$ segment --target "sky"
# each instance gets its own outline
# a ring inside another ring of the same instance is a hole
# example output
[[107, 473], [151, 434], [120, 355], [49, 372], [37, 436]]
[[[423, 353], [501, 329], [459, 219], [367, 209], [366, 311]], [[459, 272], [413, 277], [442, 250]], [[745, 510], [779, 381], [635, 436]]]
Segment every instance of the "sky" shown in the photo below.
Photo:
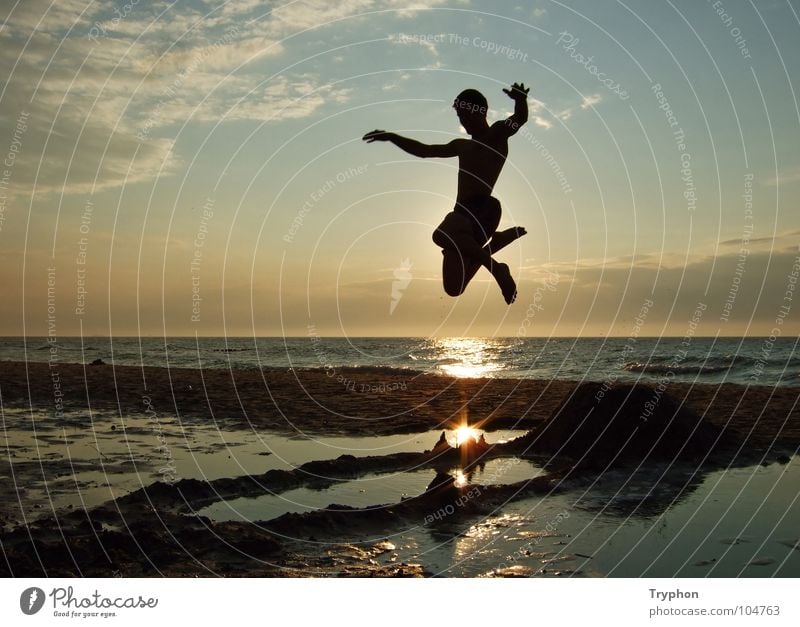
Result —
[[[495, 2], [479, 0], [361, 0], [125, 2], [27, 0], [0, 6], [0, 282], [0, 335], [467, 336], [798, 335], [800, 308], [794, 289], [800, 272], [800, 83], [800, 6], [796, 0]], [[518, 302], [508, 307], [489, 273], [482, 269], [461, 298], [448, 297], [441, 287], [441, 254], [430, 234], [455, 203], [457, 160], [416, 159], [388, 143], [364, 144], [360, 136], [377, 127], [435, 144], [466, 136], [451, 107], [454, 96], [469, 86], [487, 95], [490, 122], [510, 115], [514, 103], [501, 91], [517, 80], [530, 87], [528, 124], [511, 140], [508, 160], [493, 193], [503, 205], [501, 228], [524, 225], [528, 234], [498, 255], [519, 282]]]

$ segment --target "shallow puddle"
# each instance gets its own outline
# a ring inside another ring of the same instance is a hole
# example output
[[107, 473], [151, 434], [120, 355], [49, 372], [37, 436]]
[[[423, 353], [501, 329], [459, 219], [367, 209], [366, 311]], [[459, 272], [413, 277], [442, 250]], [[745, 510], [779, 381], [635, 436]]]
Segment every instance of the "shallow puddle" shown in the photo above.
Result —
[[[215, 424], [183, 423], [174, 416], [118, 415], [99, 412], [68, 412], [58, 421], [49, 413], [5, 408], [0, 426], [0, 525], [9, 526], [73, 508], [88, 508], [119, 497], [154, 482], [193, 478], [206, 480], [262, 473], [274, 469], [291, 470], [308, 461], [332, 459], [344, 454], [360, 457], [384, 455], [401, 452], [421, 452], [434, 446], [441, 431], [387, 436], [314, 438], [303, 435], [288, 437], [268, 432], [243, 429], [221, 429]], [[510, 439], [525, 434], [517, 429], [486, 433], [490, 443]], [[389, 502], [397, 493], [393, 491], [375, 502]], [[455, 432], [448, 432], [448, 438], [455, 440]], [[368, 495], [376, 496], [374, 487]]]
[[[646, 469], [631, 478], [619, 472], [583, 489], [507, 503], [496, 516], [411, 530], [389, 537], [398, 547], [399, 560], [419, 561], [430, 574], [445, 576], [520, 576], [717, 577], [800, 577], [800, 457], [795, 456], [789, 464], [715, 471], [679, 491], [691, 474], [685, 469]], [[619, 498], [628, 495], [622, 508]]]
[[[235, 520], [254, 521], [266, 521], [287, 513], [301, 513], [334, 505], [362, 508], [397, 503], [403, 498], [420, 495], [435, 477], [435, 471], [426, 469], [410, 472], [368, 475], [357, 480], [345, 481], [323, 490], [301, 488], [278, 494], [268, 494], [255, 498], [240, 498], [216, 503], [196, 512], [217, 521]], [[451, 472], [458, 483], [466, 484], [473, 483], [484, 485], [523, 481], [543, 474], [542, 469], [531, 462], [515, 459], [494, 459], [468, 473], [457, 471]]]

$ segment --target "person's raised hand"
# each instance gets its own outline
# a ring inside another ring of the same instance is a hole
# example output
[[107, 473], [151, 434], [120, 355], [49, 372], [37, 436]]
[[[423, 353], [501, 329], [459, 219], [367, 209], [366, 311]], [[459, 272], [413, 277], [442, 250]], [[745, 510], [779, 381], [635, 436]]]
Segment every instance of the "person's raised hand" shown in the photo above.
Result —
[[514, 100], [522, 100], [526, 99], [530, 88], [525, 88], [524, 83], [513, 83], [510, 89], [503, 89], [504, 93]]
[[383, 130], [374, 130], [367, 133], [361, 138], [368, 143], [371, 143], [375, 141], [388, 141], [391, 134]]

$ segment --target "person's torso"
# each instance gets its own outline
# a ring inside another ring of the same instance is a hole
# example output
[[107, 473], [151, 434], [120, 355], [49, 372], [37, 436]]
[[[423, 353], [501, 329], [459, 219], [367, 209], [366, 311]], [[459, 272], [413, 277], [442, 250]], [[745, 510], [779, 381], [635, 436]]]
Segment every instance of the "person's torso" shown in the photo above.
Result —
[[495, 184], [506, 160], [508, 152], [508, 140], [490, 127], [485, 136], [474, 137], [465, 144], [459, 155], [458, 200], [463, 201], [476, 197], [487, 196], [491, 195]]

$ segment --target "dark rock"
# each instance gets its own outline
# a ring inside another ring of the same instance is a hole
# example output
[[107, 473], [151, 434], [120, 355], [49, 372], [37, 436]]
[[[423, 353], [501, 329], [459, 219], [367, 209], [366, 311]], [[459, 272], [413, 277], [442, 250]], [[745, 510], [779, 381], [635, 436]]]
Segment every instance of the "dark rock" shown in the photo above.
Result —
[[449, 474], [442, 472], [437, 472], [433, 480], [429, 484], [425, 490], [425, 494], [430, 494], [436, 492], [440, 493], [447, 492], [455, 489], [455, 478]]
[[634, 384], [605, 385], [600, 383], [584, 383], [577, 386], [543, 425], [514, 441], [516, 449], [526, 453], [545, 453], [574, 460], [578, 468], [600, 468], [648, 461], [667, 461], [688, 460], [699, 462], [721, 445], [731, 444], [730, 439], [718, 428], [708, 423], [683, 404], [670, 397], [663, 388]]
[[450, 444], [447, 442], [446, 435], [446, 431], [442, 431], [440, 437], [434, 447], [431, 451], [431, 454], [437, 454], [447, 450], [451, 448]]

